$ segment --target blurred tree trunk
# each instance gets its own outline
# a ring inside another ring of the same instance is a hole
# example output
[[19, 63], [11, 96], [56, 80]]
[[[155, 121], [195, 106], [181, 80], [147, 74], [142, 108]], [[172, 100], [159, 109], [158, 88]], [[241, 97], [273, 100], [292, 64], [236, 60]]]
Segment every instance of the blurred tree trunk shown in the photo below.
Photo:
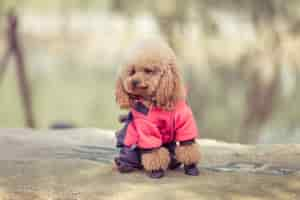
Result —
[[33, 114], [32, 99], [31, 90], [28, 79], [26, 71], [23, 50], [18, 33], [18, 18], [14, 11], [10, 11], [7, 18], [8, 25], [7, 36], [7, 42], [8, 46], [7, 53], [5, 59], [7, 59], [6, 61], [1, 64], [3, 64], [3, 68], [4, 70], [0, 72], [4, 74], [7, 63], [7, 61], [10, 56], [14, 56], [15, 60], [17, 76], [17, 80], [19, 84], [20, 94], [22, 101], [25, 114], [26, 123], [29, 128], [33, 128], [35, 127], [35, 123]]
[[251, 85], [247, 93], [246, 101], [247, 109], [242, 131], [241, 140], [242, 143], [257, 143], [260, 133], [259, 131], [263, 124], [265, 124], [272, 114], [275, 107], [276, 101], [278, 96], [280, 80], [279, 67], [275, 67], [274, 77], [270, 81], [266, 83], [263, 79], [260, 71], [255, 71], [252, 75], [251, 81]]
[[[270, 61], [270, 66], [266, 66], [259, 62], [251, 76], [250, 81], [250, 87], [247, 92], [246, 101], [247, 108], [244, 123], [242, 126], [241, 139], [241, 143], [256, 143], [258, 140], [260, 128], [264, 125], [271, 116], [275, 108], [275, 104], [279, 96], [280, 84], [280, 69], [282, 64], [280, 56], [281, 56], [281, 40], [279, 32], [276, 29], [276, 21], [279, 17], [281, 5], [271, 0], [264, 1], [254, 1], [252, 4], [252, 17], [253, 23], [256, 27], [257, 37], [262, 39], [263, 44], [262, 48], [262, 52], [258, 52], [257, 58], [251, 58], [254, 60], [259, 58], [259, 56], [264, 55], [261, 59], [266, 59]], [[267, 81], [263, 75], [263, 70], [268, 67], [271, 67], [271, 77]], [[265, 28], [267, 24], [269, 28]]]
[[113, 12], [118, 12], [120, 13], [124, 11], [125, 10], [124, 7], [124, 1], [120, 0], [112, 0], [111, 3], [111, 8]]
[[112, 12], [118, 13], [124, 16], [133, 17], [137, 12], [138, 14], [140, 7], [141, 9], [141, 4], [145, 2], [142, 0], [139, 1], [135, 0], [129, 0], [123, 1], [125, 0], [112, 0], [111, 3], [111, 8]]
[[12, 53], [10, 48], [8, 48], [3, 57], [0, 58], [0, 84], [1, 84], [4, 77], [4, 75], [6, 71], [8, 66], [8, 62], [10, 57]]
[[163, 2], [158, 0], [155, 1], [154, 9], [153, 7], [155, 18], [159, 26], [161, 32], [163, 36], [174, 50], [178, 52], [179, 46], [180, 46], [179, 41], [176, 41], [175, 32], [176, 28], [177, 28], [182, 32], [184, 25], [186, 21], [186, 15], [187, 9], [191, 2], [190, 0], [185, 1], [177, 0], [167, 0]]
[[0, 20], [3, 12], [4, 3], [3, 0], [0, 0]]

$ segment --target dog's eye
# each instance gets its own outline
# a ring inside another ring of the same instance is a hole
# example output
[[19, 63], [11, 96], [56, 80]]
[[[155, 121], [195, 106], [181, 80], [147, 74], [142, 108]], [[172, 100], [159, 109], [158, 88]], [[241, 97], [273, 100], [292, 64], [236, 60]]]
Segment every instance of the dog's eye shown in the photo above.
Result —
[[144, 71], [146, 74], [150, 74], [153, 73], [153, 70], [148, 68], [145, 68]]
[[128, 70], [130, 71], [128, 72], [130, 76], [134, 75], [135, 73], [135, 69], [130, 69], [132, 70]]

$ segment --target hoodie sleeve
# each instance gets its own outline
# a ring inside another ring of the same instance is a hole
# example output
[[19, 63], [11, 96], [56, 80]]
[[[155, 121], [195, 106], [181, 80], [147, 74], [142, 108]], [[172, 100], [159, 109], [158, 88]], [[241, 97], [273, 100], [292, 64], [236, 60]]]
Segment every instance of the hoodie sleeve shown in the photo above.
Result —
[[198, 132], [195, 120], [193, 116], [193, 114], [190, 108], [185, 102], [180, 102], [182, 103], [179, 103], [176, 109], [175, 116], [175, 137], [176, 141], [182, 142], [185, 141], [192, 140], [198, 137]]

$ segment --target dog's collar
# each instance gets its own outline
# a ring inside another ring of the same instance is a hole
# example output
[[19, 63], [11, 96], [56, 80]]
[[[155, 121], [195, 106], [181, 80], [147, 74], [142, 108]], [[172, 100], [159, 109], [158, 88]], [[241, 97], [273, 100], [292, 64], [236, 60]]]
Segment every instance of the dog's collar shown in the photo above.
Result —
[[134, 109], [139, 112], [145, 115], [147, 115], [149, 111], [149, 108], [145, 105], [142, 103], [144, 102], [138, 101], [135, 103], [134, 104]]

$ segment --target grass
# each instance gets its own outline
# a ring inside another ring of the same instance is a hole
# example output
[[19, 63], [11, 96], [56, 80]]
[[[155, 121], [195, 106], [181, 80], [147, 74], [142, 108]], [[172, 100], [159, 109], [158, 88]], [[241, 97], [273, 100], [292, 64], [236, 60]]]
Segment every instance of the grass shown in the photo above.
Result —
[[[93, 72], [80, 72], [78, 71], [74, 73], [42, 75], [36, 76], [31, 76], [31, 82], [33, 90], [33, 100], [35, 117], [39, 128], [45, 128], [57, 121], [70, 122], [80, 127], [100, 127], [106, 129], [115, 129], [118, 125], [116, 118], [120, 112], [114, 100], [114, 76], [112, 72], [99, 71]], [[0, 86], [0, 127], [24, 127], [24, 118], [21, 103], [21, 99], [18, 92], [18, 87], [15, 78], [14, 70], [9, 70], [3, 82]]]

